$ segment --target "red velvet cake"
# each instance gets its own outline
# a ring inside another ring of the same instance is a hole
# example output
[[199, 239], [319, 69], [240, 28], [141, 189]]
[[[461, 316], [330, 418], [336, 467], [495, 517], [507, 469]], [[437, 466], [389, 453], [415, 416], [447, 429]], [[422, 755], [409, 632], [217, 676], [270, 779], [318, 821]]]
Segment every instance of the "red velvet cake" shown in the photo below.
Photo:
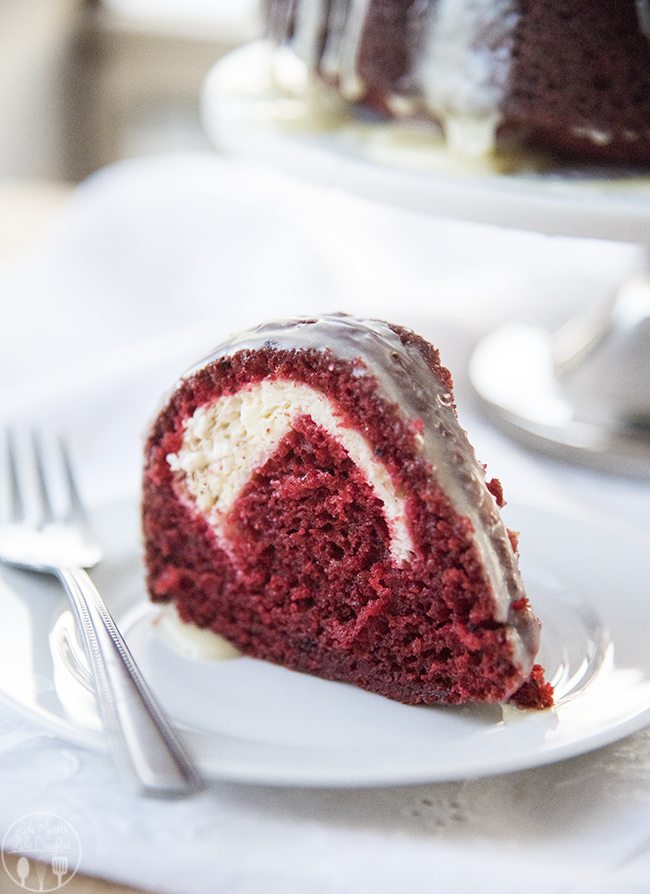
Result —
[[650, 2], [646, 0], [265, 0], [269, 38], [302, 62], [315, 81], [330, 85], [353, 105], [371, 107], [391, 117], [434, 121], [440, 126], [450, 147], [468, 156], [519, 143], [582, 161], [650, 164]]
[[501, 521], [502, 490], [496, 479], [488, 482], [457, 419], [449, 371], [441, 366], [437, 350], [413, 332], [381, 322], [336, 315], [268, 323], [232, 339], [183, 377], [153, 425], [146, 447], [143, 517], [149, 590], [154, 601], [173, 601], [182, 620], [219, 633], [246, 654], [330, 679], [344, 681], [409, 704], [511, 701], [520, 706], [538, 708], [552, 705], [552, 690], [535, 661], [541, 629], [524, 593], [516, 559], [516, 538]]

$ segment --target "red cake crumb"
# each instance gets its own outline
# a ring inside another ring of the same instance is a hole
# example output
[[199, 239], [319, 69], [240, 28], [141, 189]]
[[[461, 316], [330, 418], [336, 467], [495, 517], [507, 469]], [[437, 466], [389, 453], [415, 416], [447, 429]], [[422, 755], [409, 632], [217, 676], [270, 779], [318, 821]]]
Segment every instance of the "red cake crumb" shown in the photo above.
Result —
[[498, 479], [494, 478], [487, 482], [487, 488], [495, 499], [497, 505], [501, 508], [505, 506], [505, 502], [503, 490], [501, 483]]
[[537, 663], [533, 668], [529, 678], [517, 691], [509, 700], [518, 707], [524, 709], [536, 709], [552, 707], [554, 703], [553, 696], [553, 686], [544, 680], [544, 669]]
[[[546, 707], [552, 704], [552, 690], [538, 665], [526, 682], [515, 662], [505, 626], [494, 621], [494, 605], [473, 545], [471, 524], [454, 510], [418, 452], [414, 427], [381, 395], [370, 376], [359, 376], [355, 363], [338, 358], [328, 351], [280, 349], [269, 347], [217, 359], [183, 382], [156, 421], [146, 449], [143, 518], [149, 590], [154, 601], [173, 600], [182, 619], [223, 635], [246, 654], [331, 679], [346, 681], [405, 703], [420, 704], [512, 701], [522, 707]], [[184, 421], [200, 406], [262, 379], [290, 379], [335, 396], [350, 425], [362, 430], [407, 498], [407, 511], [416, 552], [410, 563], [396, 564], [390, 552], [390, 537], [379, 500], [343, 448], [308, 416], [299, 417], [268, 461], [253, 473], [228, 516], [228, 555], [205, 520], [180, 494], [166, 457], [180, 448]], [[437, 351], [412, 333], [395, 328], [404, 345], [414, 345], [425, 357], [433, 373], [451, 390], [451, 375], [441, 366]], [[523, 595], [510, 609], [509, 624], [523, 625], [528, 603]], [[503, 493], [494, 479], [489, 487], [498, 500]]]

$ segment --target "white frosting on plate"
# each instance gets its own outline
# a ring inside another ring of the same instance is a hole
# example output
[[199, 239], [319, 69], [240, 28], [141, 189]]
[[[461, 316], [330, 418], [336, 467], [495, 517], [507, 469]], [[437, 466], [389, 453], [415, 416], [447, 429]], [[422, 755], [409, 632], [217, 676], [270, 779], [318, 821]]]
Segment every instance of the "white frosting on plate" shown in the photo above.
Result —
[[174, 604], [170, 603], [163, 606], [158, 617], [158, 629], [165, 640], [175, 651], [187, 658], [197, 660], [223, 661], [241, 657], [241, 653], [225, 638], [207, 628], [200, 628], [194, 624], [183, 622], [179, 617]]

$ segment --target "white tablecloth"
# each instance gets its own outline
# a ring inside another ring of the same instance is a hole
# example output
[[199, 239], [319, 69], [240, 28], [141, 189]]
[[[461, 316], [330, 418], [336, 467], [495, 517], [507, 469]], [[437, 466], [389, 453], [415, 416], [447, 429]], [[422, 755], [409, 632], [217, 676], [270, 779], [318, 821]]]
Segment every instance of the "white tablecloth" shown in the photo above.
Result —
[[[437, 343], [455, 376], [461, 418], [490, 473], [502, 478], [509, 498], [620, 519], [650, 532], [650, 486], [563, 465], [522, 450], [485, 422], [468, 387], [465, 368], [475, 338], [499, 322], [515, 317], [556, 325], [581, 306], [607, 296], [622, 276], [640, 264], [638, 251], [623, 246], [559, 240], [418, 217], [356, 201], [334, 191], [320, 193], [260, 171], [199, 155], [123, 163], [96, 176], [77, 192], [45, 245], [1, 275], [3, 327], [0, 331], [1, 417], [15, 421], [46, 420], [68, 431], [80, 462], [84, 492], [95, 502], [137, 491], [141, 435], [163, 392], [180, 371], [232, 330], [272, 316], [337, 309], [389, 318], [415, 326]], [[56, 813], [72, 824], [81, 838], [82, 870], [163, 892], [236, 894], [456, 892], [650, 892], [650, 729], [605, 749], [549, 767], [484, 780], [361, 791], [314, 791], [219, 784], [193, 800], [173, 803], [137, 799], [126, 791], [107, 758], [60, 741], [0, 702], [0, 836], [19, 816], [40, 810]]]

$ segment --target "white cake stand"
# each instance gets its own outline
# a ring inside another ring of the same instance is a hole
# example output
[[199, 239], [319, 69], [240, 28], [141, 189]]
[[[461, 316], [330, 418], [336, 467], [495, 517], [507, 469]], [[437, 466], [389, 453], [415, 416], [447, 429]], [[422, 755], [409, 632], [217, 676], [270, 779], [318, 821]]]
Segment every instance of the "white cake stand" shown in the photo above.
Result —
[[[556, 235], [606, 239], [650, 246], [650, 177], [592, 169], [551, 166], [547, 161], [523, 156], [495, 162], [468, 163], [451, 157], [429, 129], [354, 118], [334, 97], [326, 98], [321, 89], [311, 93], [302, 83], [294, 94], [279, 89], [273, 82], [270, 46], [260, 41], [233, 52], [214, 67], [206, 80], [203, 97], [203, 120], [209, 136], [219, 147], [263, 160], [316, 184], [338, 187], [363, 197], [435, 215]], [[493, 333], [478, 345], [469, 372], [475, 389], [497, 421], [530, 446], [568, 460], [626, 474], [650, 476], [650, 276], [625, 283], [607, 311], [572, 321], [557, 334], [510, 324]]]

